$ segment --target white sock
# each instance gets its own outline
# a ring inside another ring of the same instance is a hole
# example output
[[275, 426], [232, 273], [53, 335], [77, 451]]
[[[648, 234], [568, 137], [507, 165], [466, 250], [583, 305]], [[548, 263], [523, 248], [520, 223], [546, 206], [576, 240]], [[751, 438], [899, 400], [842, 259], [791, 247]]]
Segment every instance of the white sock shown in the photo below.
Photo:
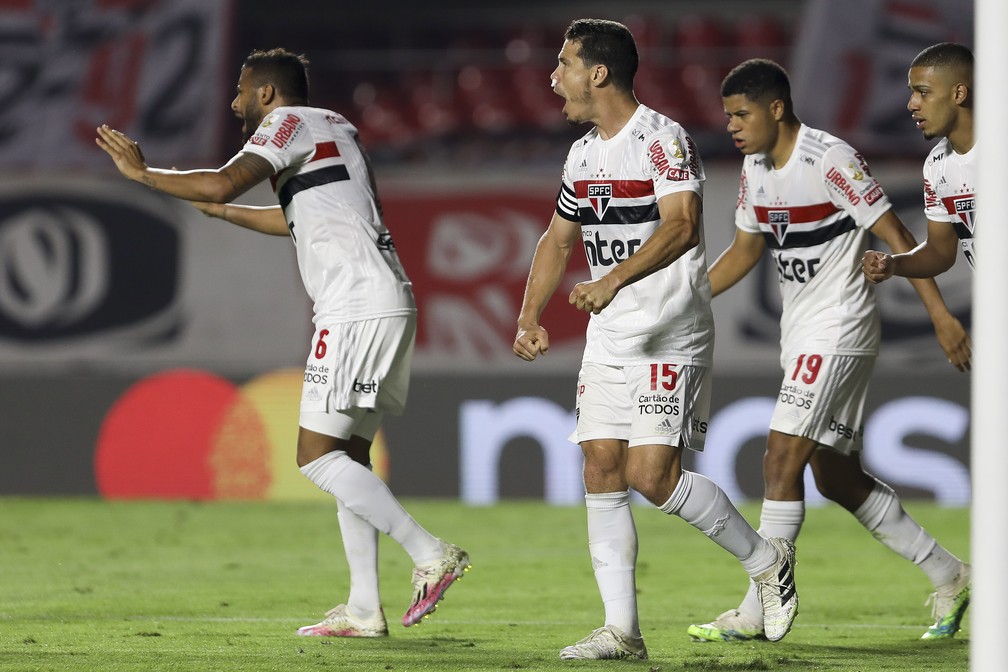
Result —
[[351, 459], [344, 451], [337, 450], [327, 453], [301, 468], [301, 472], [320, 488], [338, 499], [350, 510], [379, 531], [388, 535], [400, 544], [418, 566], [431, 564], [441, 556], [443, 549], [441, 542], [422, 527], [405, 511], [382, 480], [365, 467]]
[[860, 523], [878, 540], [892, 550], [920, 567], [937, 588], [954, 580], [963, 563], [937, 543], [934, 538], [906, 513], [894, 491], [887, 485], [877, 480], [875, 486], [866, 501], [853, 513]]
[[640, 636], [636, 597], [635, 572], [638, 546], [636, 530], [629, 502], [629, 491], [607, 493], [586, 494], [589, 549], [594, 573], [605, 610], [605, 624], [615, 626], [634, 638]]
[[773, 547], [753, 529], [737, 510], [720, 487], [701, 474], [684, 470], [675, 489], [669, 499], [660, 508], [663, 512], [676, 515], [697, 528], [716, 543], [739, 559], [750, 577], [758, 575], [775, 564], [777, 555]]
[[[788, 501], [764, 499], [761, 511], [759, 534], [765, 538], [782, 537], [794, 542], [799, 534], [805, 515], [805, 504], [804, 500], [794, 501]], [[748, 590], [738, 609], [743, 614], [755, 619], [762, 619], [762, 609], [755, 583], [750, 580]]]
[[347, 605], [352, 614], [367, 620], [377, 615], [381, 609], [378, 572], [378, 531], [365, 520], [347, 508], [343, 501], [337, 500], [340, 529], [349, 570], [350, 588]]

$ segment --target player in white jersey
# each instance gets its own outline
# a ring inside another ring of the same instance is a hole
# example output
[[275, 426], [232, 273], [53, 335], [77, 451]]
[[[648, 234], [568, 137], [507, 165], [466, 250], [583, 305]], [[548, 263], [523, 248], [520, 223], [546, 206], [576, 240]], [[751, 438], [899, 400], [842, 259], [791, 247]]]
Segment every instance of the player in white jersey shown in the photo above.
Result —
[[[787, 73], [773, 61], [757, 59], [741, 63], [726, 76], [721, 89], [730, 134], [744, 157], [733, 242], [709, 269], [712, 294], [718, 295], [745, 277], [769, 247], [777, 269], [783, 300], [781, 355], [784, 376], [770, 428], [764, 460], [765, 490], [760, 530], [763, 535], [796, 539], [805, 515], [803, 473], [810, 464], [820, 493], [847, 509], [882, 543], [921, 567], [940, 592], [969, 590], [969, 566], [951, 554], [905, 513], [893, 489], [864, 472], [860, 460], [863, 406], [879, 342], [879, 325], [874, 291], [862, 278], [857, 265], [866, 246], [869, 230], [898, 252], [913, 248], [915, 241], [892, 210], [888, 199], [859, 154], [842, 140], [803, 125], [793, 111]], [[688, 633], [696, 639], [715, 641], [747, 640], [765, 637], [753, 586], [738, 608], [727, 611], [708, 624], [690, 626]], [[916, 280], [914, 284], [933, 321], [941, 344], [950, 358], [965, 338], [965, 331], [947, 309], [933, 280]], [[957, 630], [965, 605], [953, 616], [954, 624], [940, 613], [924, 638], [951, 637]]]
[[910, 252], [896, 255], [870, 250], [863, 257], [863, 271], [871, 282], [878, 283], [894, 275], [909, 277], [933, 277], [948, 270], [955, 263], [957, 238], [971, 269], [975, 264], [973, 237], [976, 220], [977, 152], [973, 130], [973, 54], [966, 46], [953, 43], [940, 43], [923, 50], [912, 62], [908, 75], [910, 96], [907, 107], [925, 139], [943, 138], [929, 154], [923, 168], [925, 213], [928, 221], [927, 239]]
[[[246, 146], [224, 166], [216, 170], [175, 171], [149, 168], [137, 144], [121, 133], [102, 125], [96, 143], [112, 157], [121, 173], [156, 190], [194, 202], [205, 213], [266, 234], [290, 237], [295, 245], [302, 279], [314, 306], [315, 334], [310, 344], [302, 394], [297, 451], [297, 466], [317, 486], [335, 497], [351, 582], [348, 600], [329, 611], [321, 623], [299, 629], [298, 635], [316, 636], [381, 637], [389, 634], [378, 590], [378, 530], [398, 541], [414, 561], [412, 601], [402, 620], [405, 626], [413, 625], [435, 609], [444, 592], [470, 565], [465, 551], [430, 534], [403, 509], [383, 481], [370, 470], [370, 446], [385, 413], [402, 413], [407, 393], [415, 332], [415, 306], [411, 289], [383, 220], [370, 164], [358, 140], [357, 130], [337, 113], [308, 106], [307, 59], [282, 49], [252, 52], [243, 64], [232, 109], [242, 121]], [[228, 202], [268, 177], [281, 205], [267, 208], [234, 205]]]
[[678, 515], [737, 557], [760, 588], [761, 620], [771, 640], [785, 636], [797, 612], [793, 545], [783, 540], [765, 540], [746, 522], [719, 487], [704, 476], [681, 470], [683, 449], [702, 450], [708, 421], [713, 326], [701, 223], [703, 168], [692, 141], [680, 125], [638, 103], [632, 89], [639, 58], [633, 38], [626, 26], [609, 20], [579, 19], [569, 25], [552, 79], [554, 91], [566, 100], [563, 110], [570, 123], [591, 123], [594, 129], [572, 146], [565, 165], [556, 210], [533, 258], [513, 349], [518, 357], [530, 362], [549, 349], [548, 333], [540, 324], [541, 313], [561, 282], [573, 248], [583, 244], [593, 279], [574, 286], [568, 301], [590, 314], [586, 345], [578, 382], [576, 439], [583, 451], [590, 556], [605, 612], [605, 625], [559, 653], [562, 659], [647, 658], [638, 618], [635, 577], [637, 541], [628, 488], [635, 489], [665, 513]]

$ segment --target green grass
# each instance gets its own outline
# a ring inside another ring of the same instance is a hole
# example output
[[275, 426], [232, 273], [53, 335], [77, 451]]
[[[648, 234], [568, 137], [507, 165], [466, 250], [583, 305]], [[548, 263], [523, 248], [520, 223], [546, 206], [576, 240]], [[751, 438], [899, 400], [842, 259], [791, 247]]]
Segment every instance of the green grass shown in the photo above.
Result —
[[[71, 670], [111, 672], [130, 670], [390, 670], [541, 670], [608, 669], [711, 671], [778, 670], [792, 671], [961, 670], [968, 669], [968, 619], [956, 640], [931, 643], [918, 640], [931, 618], [924, 601], [931, 588], [921, 572], [871, 539], [850, 516], [834, 507], [810, 510], [799, 544], [798, 582], [802, 612], [789, 636], [779, 643], [701, 644], [690, 641], [684, 629], [737, 604], [747, 581], [736, 560], [682, 521], [648, 508], [635, 509], [640, 541], [638, 584], [642, 628], [651, 656], [650, 661], [583, 663], [559, 662], [556, 652], [601, 624], [602, 612], [586, 550], [584, 510], [521, 502], [486, 508], [465, 507], [454, 502], [408, 501], [407, 508], [431, 531], [468, 548], [474, 569], [450, 590], [437, 613], [421, 625], [407, 630], [396, 624], [409, 599], [410, 561], [397, 544], [382, 538], [382, 591], [392, 633], [386, 640], [327, 640], [294, 637], [296, 627], [313, 622], [346, 595], [347, 578], [334, 507], [324, 504], [234, 503], [110, 503], [93, 500], [0, 499], [0, 670]], [[968, 512], [912, 503], [907, 508], [956, 555], [968, 554]], [[759, 511], [750, 505], [743, 512], [754, 521]]]

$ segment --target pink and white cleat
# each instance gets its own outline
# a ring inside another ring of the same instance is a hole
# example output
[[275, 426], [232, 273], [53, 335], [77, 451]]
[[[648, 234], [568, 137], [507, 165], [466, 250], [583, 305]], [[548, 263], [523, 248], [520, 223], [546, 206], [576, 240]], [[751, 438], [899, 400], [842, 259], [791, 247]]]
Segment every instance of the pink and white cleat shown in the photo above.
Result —
[[302, 636], [331, 637], [361, 637], [372, 638], [389, 636], [386, 620], [382, 610], [372, 619], [361, 619], [350, 613], [345, 604], [340, 604], [327, 612], [326, 617], [323, 621], [314, 625], [301, 627], [297, 631], [297, 635]]
[[401, 620], [405, 628], [417, 624], [426, 616], [436, 610], [438, 602], [453, 582], [461, 578], [471, 567], [468, 554], [462, 549], [455, 545], [442, 542], [445, 549], [441, 558], [431, 566], [414, 568], [412, 580], [413, 586], [413, 601]]

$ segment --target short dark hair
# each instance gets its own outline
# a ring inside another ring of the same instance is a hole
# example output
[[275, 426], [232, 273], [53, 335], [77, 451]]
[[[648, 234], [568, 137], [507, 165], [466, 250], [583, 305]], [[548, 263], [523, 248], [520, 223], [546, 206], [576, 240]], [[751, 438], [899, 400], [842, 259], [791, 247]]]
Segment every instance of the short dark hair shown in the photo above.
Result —
[[309, 62], [305, 55], [293, 53], [281, 47], [268, 50], [253, 50], [245, 60], [242, 67], [251, 71], [251, 83], [256, 87], [271, 84], [280, 96], [290, 102], [306, 104], [309, 98], [308, 71]]
[[724, 79], [721, 86], [721, 97], [727, 97], [740, 94], [752, 101], [765, 101], [782, 100], [787, 112], [791, 113], [792, 109], [791, 90], [789, 78], [784, 68], [774, 61], [767, 59], [750, 59], [734, 67]]
[[615, 21], [600, 19], [577, 19], [572, 22], [565, 32], [565, 39], [580, 44], [579, 56], [586, 65], [591, 66], [602, 64], [606, 66], [615, 87], [623, 91], [632, 91], [634, 78], [639, 65], [639, 54], [633, 37], [629, 29], [624, 25]]
[[912, 61], [911, 67], [926, 67], [947, 68], [955, 71], [971, 85], [973, 80], [974, 56], [971, 50], [965, 46], [957, 43], [945, 42], [933, 45], [920, 52]]

